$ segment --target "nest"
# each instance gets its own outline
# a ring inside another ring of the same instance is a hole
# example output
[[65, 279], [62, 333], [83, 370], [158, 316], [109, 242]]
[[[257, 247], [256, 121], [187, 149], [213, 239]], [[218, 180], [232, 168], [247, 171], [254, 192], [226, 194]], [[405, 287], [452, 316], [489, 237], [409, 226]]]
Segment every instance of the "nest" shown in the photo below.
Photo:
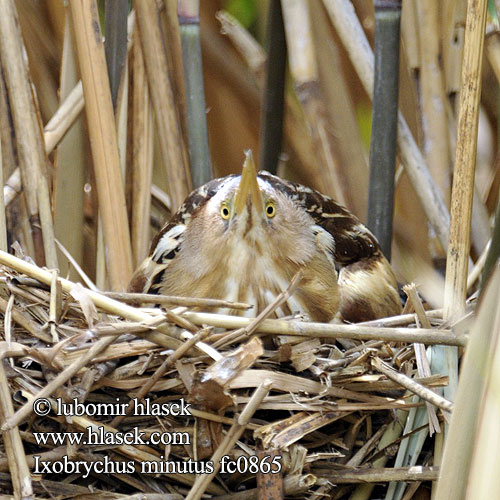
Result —
[[[248, 306], [217, 301], [155, 297], [159, 305], [144, 304], [145, 297], [100, 294], [9, 255], [9, 267], [1, 267], [0, 308], [4, 317], [5, 342], [1, 342], [0, 393], [4, 438], [1, 451], [0, 491], [9, 492], [29, 484], [29, 473], [36, 498], [75, 498], [111, 499], [132, 498], [191, 499], [200, 498], [243, 499], [271, 498], [272, 492], [284, 491], [286, 497], [304, 498], [313, 494], [345, 499], [357, 487], [375, 487], [383, 494], [392, 482], [409, 482], [413, 489], [422, 482], [436, 480], [439, 472], [432, 464], [432, 452], [421, 454], [420, 468], [398, 463], [396, 456], [411, 440], [439, 430], [441, 420], [448, 417], [452, 405], [438, 393], [447, 382], [445, 376], [431, 375], [423, 344], [464, 345], [465, 339], [450, 332], [439, 311], [424, 311], [414, 288], [408, 288], [409, 302], [415, 311], [368, 324], [344, 325], [308, 323], [301, 318], [268, 319], [276, 307], [293, 291], [293, 284], [255, 320], [236, 315]], [[430, 423], [404, 430], [408, 415], [413, 418], [426, 411]], [[212, 314], [213, 308], [228, 310], [226, 314]]]

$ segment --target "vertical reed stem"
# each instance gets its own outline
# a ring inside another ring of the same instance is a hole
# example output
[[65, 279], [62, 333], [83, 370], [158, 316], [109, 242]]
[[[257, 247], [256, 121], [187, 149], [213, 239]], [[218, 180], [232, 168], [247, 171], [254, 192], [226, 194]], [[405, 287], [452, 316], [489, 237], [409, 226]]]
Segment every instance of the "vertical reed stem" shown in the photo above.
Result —
[[487, 0], [469, 0], [468, 7], [464, 46], [464, 56], [462, 74], [462, 86], [460, 96], [460, 107], [457, 136], [457, 142], [452, 192], [450, 234], [447, 259], [445, 294], [445, 316], [449, 318], [460, 314], [463, 310], [465, 305], [468, 261], [470, 244], [470, 227], [474, 186], [474, 177], [477, 147], [477, 136], [481, 87], [481, 77], [486, 16]]
[[93, 157], [99, 203], [99, 207], [101, 211], [106, 252], [106, 264], [109, 275], [110, 285], [113, 290], [126, 290], [132, 271], [132, 258], [123, 184], [120, 168], [120, 163], [109, 81], [107, 74], [104, 50], [99, 24], [96, 0], [74, 0], [70, 5], [75, 28], [75, 36], [85, 99], [85, 106], [89, 124], [89, 132]]
[[119, 87], [127, 53], [127, 22], [128, 0], [105, 0], [105, 52], [113, 106], [115, 110], [117, 101]]
[[285, 33], [281, 4], [280, 0], [270, 0], [267, 25], [267, 34], [268, 54], [266, 62], [266, 80], [263, 95], [260, 130], [260, 155], [259, 168], [276, 174], [282, 144], [284, 109], [284, 99], [287, 53]]
[[206, 109], [204, 89], [200, 35], [199, 0], [179, 0], [179, 20], [182, 45], [182, 50], [186, 99], [190, 165], [193, 183], [193, 187], [196, 188], [206, 183], [212, 178], [206, 118]]
[[390, 260], [391, 252], [394, 199], [394, 183], [397, 135], [399, 58], [399, 44], [401, 9], [401, 0], [375, 0], [375, 43], [374, 52], [375, 57], [372, 126], [370, 149], [370, 176], [367, 221], [370, 228], [378, 239], [385, 256]]

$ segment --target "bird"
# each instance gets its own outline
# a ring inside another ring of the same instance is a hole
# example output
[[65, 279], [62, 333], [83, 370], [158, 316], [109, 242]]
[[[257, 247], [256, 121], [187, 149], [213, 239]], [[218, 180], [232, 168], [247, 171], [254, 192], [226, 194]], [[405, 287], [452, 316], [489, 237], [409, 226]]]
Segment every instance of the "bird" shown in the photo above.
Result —
[[234, 314], [257, 315], [284, 290], [299, 271], [300, 281], [286, 303], [275, 311], [276, 318], [300, 313], [317, 322], [340, 321], [354, 323], [399, 314], [401, 310], [401, 303], [395, 276], [375, 237], [358, 218], [331, 198], [303, 185], [288, 181], [264, 171], [257, 173], [251, 152], [247, 151], [241, 175], [234, 174], [215, 179], [193, 191], [178, 210], [153, 239], [149, 255], [137, 269], [130, 282], [129, 291], [191, 297], [211, 298], [248, 303], [255, 307], [248, 311], [234, 311]]

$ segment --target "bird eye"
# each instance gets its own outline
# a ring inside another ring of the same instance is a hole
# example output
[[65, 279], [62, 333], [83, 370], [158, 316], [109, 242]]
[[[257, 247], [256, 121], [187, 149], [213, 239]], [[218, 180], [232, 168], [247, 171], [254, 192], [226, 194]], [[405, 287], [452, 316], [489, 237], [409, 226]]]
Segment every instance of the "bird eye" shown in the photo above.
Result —
[[221, 206], [221, 212], [220, 210], [221, 216], [222, 218], [226, 220], [229, 219], [230, 215], [230, 211], [229, 207], [226, 202], [223, 202]]
[[268, 218], [273, 218], [276, 214], [276, 208], [274, 203], [273, 202], [269, 202], [266, 204], [265, 211]]

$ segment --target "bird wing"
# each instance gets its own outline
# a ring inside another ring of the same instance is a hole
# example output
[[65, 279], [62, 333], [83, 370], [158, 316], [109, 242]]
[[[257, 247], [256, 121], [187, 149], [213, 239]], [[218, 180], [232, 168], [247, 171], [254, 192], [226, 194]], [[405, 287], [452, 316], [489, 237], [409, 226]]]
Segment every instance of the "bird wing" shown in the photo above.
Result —
[[136, 270], [129, 284], [129, 291], [141, 293], [158, 293], [158, 287], [162, 280], [163, 273], [175, 257], [181, 248], [187, 226], [193, 216], [217, 191], [222, 185], [235, 175], [231, 175], [223, 178], [215, 179], [195, 190], [187, 197], [179, 209], [157, 234], [152, 242], [149, 255]]
[[287, 195], [301, 205], [312, 218], [316, 225], [332, 236], [334, 243], [331, 247], [334, 262], [339, 272], [338, 282], [341, 296], [340, 317], [348, 322], [359, 322], [387, 316], [399, 314], [402, 309], [395, 277], [390, 264], [384, 256], [376, 238], [356, 216], [330, 198], [312, 189], [293, 182], [283, 180], [266, 172], [260, 172], [259, 175], [276, 189]]

